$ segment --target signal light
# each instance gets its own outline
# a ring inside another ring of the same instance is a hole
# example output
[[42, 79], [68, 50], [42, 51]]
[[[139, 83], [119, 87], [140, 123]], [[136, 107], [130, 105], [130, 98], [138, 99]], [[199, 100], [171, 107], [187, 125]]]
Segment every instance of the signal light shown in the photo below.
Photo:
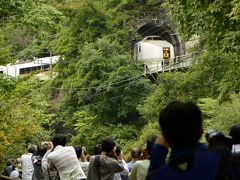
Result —
[[169, 59], [170, 57], [170, 47], [163, 47], [163, 58], [165, 59]]

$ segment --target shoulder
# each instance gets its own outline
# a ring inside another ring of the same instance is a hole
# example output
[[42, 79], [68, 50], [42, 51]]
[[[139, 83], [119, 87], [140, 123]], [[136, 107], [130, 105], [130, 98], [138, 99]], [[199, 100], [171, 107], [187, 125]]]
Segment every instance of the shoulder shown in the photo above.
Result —
[[72, 151], [73, 149], [75, 151], [73, 147], [71, 146], [66, 146], [61, 149], [70, 150]]
[[210, 151], [211, 150], [199, 150], [201, 151], [197, 151], [195, 155], [195, 160], [199, 162], [203, 162], [207, 164], [205, 165], [215, 164], [219, 164], [220, 160], [221, 160], [221, 156], [218, 153]]
[[33, 154], [29, 153], [30, 154], [23, 154], [21, 157], [21, 159], [27, 159], [31, 158]]
[[134, 167], [136, 167], [136, 168], [143, 165], [144, 164], [150, 160], [139, 160], [135, 162]]
[[145, 159], [143, 160], [139, 160], [134, 163], [136, 164], [145, 164], [150, 162], [150, 160], [149, 159]]
[[93, 162], [96, 156], [94, 155], [90, 157], [89, 162]]
[[119, 161], [111, 157], [105, 156], [106, 155], [102, 155], [101, 154], [100, 159], [107, 162], [116, 163], [120, 164], [119, 163]]

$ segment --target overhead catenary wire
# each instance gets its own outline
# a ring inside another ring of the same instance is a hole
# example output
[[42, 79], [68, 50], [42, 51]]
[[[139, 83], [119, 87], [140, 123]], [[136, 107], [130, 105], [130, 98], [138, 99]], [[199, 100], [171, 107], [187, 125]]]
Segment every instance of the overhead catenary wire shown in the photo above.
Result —
[[[106, 83], [108, 82], [98, 85], [100, 86], [92, 86], [84, 88], [80, 88], [76, 87], [76, 88], [71, 87], [69, 88], [70, 87], [66, 87], [70, 89], [67, 90], [83, 90], [96, 89], [109, 87], [109, 86], [118, 84], [133, 80], [138, 78], [142, 76], [144, 74], [140, 74], [140, 75], [135, 76], [128, 79], [126, 79], [119, 81], [111, 83]], [[67, 89], [63, 87], [58, 88], [54, 87], [49, 87], [52, 89], [63, 90]]]
[[[115, 90], [121, 88], [129, 86], [137, 80], [132, 80], [132, 81], [120, 86], [112, 88], [108, 90], [98, 93], [88, 96], [88, 98], [89, 100], [95, 97], [98, 97], [104, 94]], [[122, 94], [118, 96], [114, 96], [108, 99], [108, 101], [114, 100], [122, 97], [126, 96], [126, 94]], [[163, 71], [165, 71], [169, 70], [169, 68], [179, 63], [180, 63], [182, 62], [178, 62], [176, 63], [166, 67], [164, 67]], [[61, 100], [58, 102], [67, 102], [72, 101], [77, 99], [74, 98], [70, 98], [72, 99], [65, 100]], [[100, 102], [95, 102], [97, 103], [90, 103], [93, 104], [97, 104]], [[156, 72], [152, 72], [152, 73], [156, 73], [157, 71], [156, 69]], [[141, 76], [145, 76], [143, 73]]]
[[[106, 83], [108, 82], [98, 85], [100, 86], [93, 86], [81, 88], [75, 87], [77, 88], [69, 87], [71, 88], [67, 87], [62, 87], [58, 88], [54, 87], [50, 87], [51, 89], [62, 90], [67, 90], [68, 92], [71, 91], [83, 90], [98, 89], [103, 88], [107, 88], [113, 85], [116, 85], [121, 83], [128, 82], [129, 84], [129, 80], [131, 82], [145, 75], [146, 74], [142, 73], [138, 75], [130, 78], [115, 82], [111, 83]], [[207, 50], [208, 49], [199, 49], [201, 50], [197, 50], [193, 52], [187, 54], [183, 54], [179, 56], [175, 56], [178, 58], [186, 57], [187, 56], [191, 56], [192, 54], [199, 53], [199, 52]], [[187, 57], [186, 59], [182, 59], [182, 60], [173, 64], [169, 66], [167, 66], [162, 69], [163, 71], [167, 70], [171, 67], [172, 67], [177, 64], [180, 63], [185, 60], [188, 59]], [[152, 73], [155, 73], [159, 70], [157, 69]]]
[[[87, 95], [89, 96], [86, 98], [90, 99], [94, 97], [96, 97], [106, 93], [109, 92], [113, 91], [117, 89], [129, 86], [136, 81], [134, 80], [132, 81], [127, 83], [123, 85], [116, 87], [113, 88], [106, 91], [105, 91], [91, 95]], [[117, 99], [118, 98], [126, 95], [127, 94], [123, 94], [119, 96], [115, 96], [108, 99], [109, 100]], [[61, 100], [58, 102], [68, 102], [73, 100], [77, 100], [74, 98], [70, 98], [72, 99], [65, 100]], [[97, 104], [96, 102], [95, 104]]]
[[[129, 82], [120, 86], [114, 87], [112, 87], [112, 88], [105, 91], [100, 92], [92, 95], [88, 95], [88, 97], [87, 97], [89, 100], [95, 97], [97, 97], [109, 92], [113, 91], [117, 89], [129, 86], [133, 83], [137, 81], [139, 79], [137, 78], [130, 78], [133, 79]], [[171, 65], [167, 66], [163, 68], [163, 71], [165, 71], [169, 70], [170, 67], [172, 67], [177, 64], [182, 62], [183, 61], [185, 61], [189, 58], [187, 58], [179, 62], [177, 62]], [[108, 99], [108, 100], [112, 100], [117, 99], [126, 95], [127, 94], [122, 94], [118, 96], [114, 96]], [[73, 99], [74, 98], [66, 100], [62, 100], [59, 102], [70, 102], [68, 101], [76, 100], [75, 98]], [[202, 49], [204, 50], [200, 50], [193, 52], [195, 53], [203, 51], [205, 51], [208, 49]], [[145, 75], [143, 74], [140, 75], [136, 77], [141, 77]], [[156, 73], [157, 71], [156, 69], [156, 72], [152, 72], [152, 73]], [[99, 104], [97, 103], [92, 103], [95, 104]], [[187, 55], [183, 55], [181, 56], [185, 56]]]
[[[172, 64], [164, 67], [163, 69], [158, 68], [155, 70], [150, 72], [152, 73], [156, 73], [160, 71], [161, 69], [162, 71], [160, 72], [164, 72], [170, 70], [171, 70], [172, 67], [176, 66], [176, 65], [181, 63], [184, 62], [185, 62], [191, 58], [193, 57], [191, 57], [193, 53], [189, 53], [187, 54], [191, 55], [187, 57], [187, 55], [181, 56], [176, 56], [179, 57], [185, 57], [187, 58], [183, 59], [182, 60]], [[194, 53], [197, 53], [202, 52], [207, 50], [208, 49], [203, 49], [201, 50], [195, 51]]]

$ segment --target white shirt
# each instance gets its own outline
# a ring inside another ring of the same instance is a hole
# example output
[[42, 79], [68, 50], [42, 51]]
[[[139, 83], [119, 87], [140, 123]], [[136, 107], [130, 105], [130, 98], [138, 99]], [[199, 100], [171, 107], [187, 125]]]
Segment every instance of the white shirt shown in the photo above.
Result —
[[15, 168], [15, 170], [11, 172], [10, 177], [13, 178], [19, 178], [19, 173]]
[[236, 144], [232, 145], [232, 153], [235, 154], [240, 154], [240, 144]]
[[150, 160], [147, 159], [145, 160], [136, 161], [131, 172], [130, 177], [131, 180], [145, 180], [146, 177], [148, 172], [148, 169], [150, 165]]
[[131, 172], [134, 165], [136, 161], [132, 161], [134, 160], [131, 161], [128, 163], [127, 164], [129, 171], [130, 172]]
[[121, 178], [122, 180], [121, 175], [125, 175], [128, 176], [129, 172], [128, 167], [125, 161], [126, 160], [122, 160], [118, 162], [120, 163], [118, 164], [121, 164], [124, 168], [124, 170], [123, 171], [119, 173], [115, 173], [114, 176], [113, 180], [121, 180]]
[[25, 180], [32, 180], [32, 176], [34, 169], [31, 159], [31, 158], [33, 154], [31, 153], [27, 153], [29, 154], [25, 154], [21, 156], [22, 172], [22, 179]]
[[[70, 146], [66, 147], [60, 146], [61, 145], [54, 147], [54, 151], [47, 154], [47, 163], [53, 163], [55, 166], [59, 174], [61, 180], [76, 180], [85, 179], [86, 177], [78, 161], [74, 148]], [[44, 164], [42, 164], [42, 167], [44, 171], [46, 168], [46, 162], [44, 159]]]

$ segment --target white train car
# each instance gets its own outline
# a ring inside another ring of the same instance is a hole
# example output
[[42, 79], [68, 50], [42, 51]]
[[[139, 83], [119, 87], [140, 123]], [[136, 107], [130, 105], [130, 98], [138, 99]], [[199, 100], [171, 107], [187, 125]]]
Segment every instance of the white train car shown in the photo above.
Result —
[[146, 67], [146, 73], [148, 74], [155, 73], [161, 71], [172, 62], [173, 62], [175, 58], [174, 49], [173, 45], [170, 43], [164, 40], [159, 36], [147, 36], [142, 40], [138, 42], [134, 45], [134, 61], [143, 63]]
[[17, 77], [23, 74], [25, 74], [29, 73], [33, 71], [41, 70], [45, 70], [51, 68], [52, 65], [56, 64], [59, 58], [59, 56], [54, 56], [50, 57], [46, 57], [33, 60], [35, 61], [28, 62], [24, 62], [12, 64], [9, 64], [5, 66], [0, 66], [0, 74], [4, 73], [5, 74], [15, 77]]

